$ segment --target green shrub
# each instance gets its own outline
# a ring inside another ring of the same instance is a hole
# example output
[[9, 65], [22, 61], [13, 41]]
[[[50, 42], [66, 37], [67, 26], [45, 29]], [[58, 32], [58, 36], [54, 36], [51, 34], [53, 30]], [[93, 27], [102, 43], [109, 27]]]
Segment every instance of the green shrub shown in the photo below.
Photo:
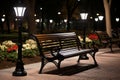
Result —
[[14, 51], [10, 53], [7, 53], [6, 58], [8, 61], [16, 61], [17, 59], [18, 53]]
[[0, 62], [4, 60], [5, 58], [5, 52], [4, 52], [0, 50]]
[[27, 49], [22, 52], [23, 57], [34, 57], [38, 55], [38, 50], [36, 49]]

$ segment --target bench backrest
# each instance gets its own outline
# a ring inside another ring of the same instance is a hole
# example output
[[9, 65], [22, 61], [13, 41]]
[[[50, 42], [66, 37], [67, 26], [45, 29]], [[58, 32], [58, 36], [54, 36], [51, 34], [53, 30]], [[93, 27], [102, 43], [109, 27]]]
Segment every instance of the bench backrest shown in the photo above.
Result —
[[40, 55], [44, 56], [43, 52], [45, 51], [49, 51], [48, 50], [52, 48], [50, 47], [59, 47], [60, 49], [71, 48], [76, 48], [76, 46], [79, 50], [80, 43], [78, 38], [75, 32], [69, 32], [65, 33], [61, 33], [47, 34], [34, 34], [33, 36], [34, 38], [37, 42], [38, 47], [40, 51]]

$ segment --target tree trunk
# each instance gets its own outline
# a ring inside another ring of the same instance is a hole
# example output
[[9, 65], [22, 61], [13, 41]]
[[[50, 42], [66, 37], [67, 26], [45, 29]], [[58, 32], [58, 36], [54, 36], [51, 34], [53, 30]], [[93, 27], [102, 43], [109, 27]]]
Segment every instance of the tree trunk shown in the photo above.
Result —
[[35, 0], [25, 0], [25, 3], [27, 7], [27, 15], [28, 27], [29, 29], [28, 30], [30, 34], [38, 32], [37, 31], [37, 27], [35, 25], [35, 20], [34, 16], [35, 12], [34, 10], [35, 6]]
[[110, 9], [111, 4], [110, 4], [112, 0], [103, 0], [104, 7], [105, 9], [105, 13], [106, 25], [106, 31], [109, 36], [112, 37], [111, 22], [111, 18]]
[[68, 18], [67, 23], [67, 31], [70, 31], [71, 27], [70, 26], [70, 21], [75, 10], [78, 6], [79, 5], [79, 1], [77, 1], [67, 0], [66, 4], [67, 8], [67, 20]]

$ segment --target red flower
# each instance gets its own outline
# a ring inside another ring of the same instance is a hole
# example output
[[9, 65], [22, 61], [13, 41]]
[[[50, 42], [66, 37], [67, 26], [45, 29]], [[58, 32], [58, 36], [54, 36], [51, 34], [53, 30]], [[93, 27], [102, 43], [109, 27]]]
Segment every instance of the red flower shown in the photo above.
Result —
[[10, 49], [9, 47], [7, 50], [8, 53], [12, 51], [11, 47]]
[[92, 40], [98, 40], [98, 35], [93, 33], [91, 34], [89, 34], [88, 38], [90, 38]]
[[11, 47], [7, 49], [7, 53], [8, 52], [14, 51], [18, 49], [18, 46], [16, 45], [15, 45], [11, 46]]
[[11, 48], [13, 49], [11, 50], [17, 50], [18, 48], [18, 46], [17, 45], [13, 45]]

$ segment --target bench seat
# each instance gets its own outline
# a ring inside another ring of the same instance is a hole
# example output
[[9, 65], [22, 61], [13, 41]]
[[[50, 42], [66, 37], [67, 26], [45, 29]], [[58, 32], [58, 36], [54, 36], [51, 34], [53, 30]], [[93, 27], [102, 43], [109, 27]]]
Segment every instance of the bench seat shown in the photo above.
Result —
[[[78, 50], [77, 48], [75, 49], [70, 49], [66, 50], [66, 48], [64, 51], [64, 49], [60, 51], [59, 52], [59, 57], [60, 55], [64, 58], [67, 58], [80, 55], [86, 54], [90, 52], [94, 52], [93, 51], [92, 49], [86, 49]], [[58, 54], [56, 53], [58, 52], [54, 53], [52, 54]]]

